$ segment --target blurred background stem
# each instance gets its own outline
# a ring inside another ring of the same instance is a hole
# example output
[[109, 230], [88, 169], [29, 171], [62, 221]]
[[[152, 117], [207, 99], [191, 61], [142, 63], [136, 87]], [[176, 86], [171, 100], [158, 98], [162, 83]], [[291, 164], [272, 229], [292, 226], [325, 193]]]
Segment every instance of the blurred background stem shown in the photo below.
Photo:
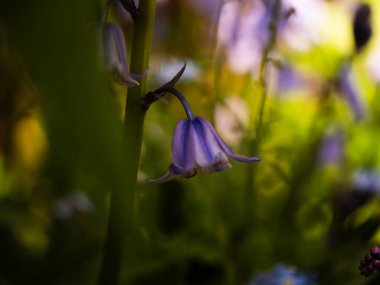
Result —
[[[147, 77], [143, 77], [139, 86], [134, 87], [129, 90], [127, 98], [124, 125], [124, 156], [126, 161], [125, 178], [125, 188], [112, 190], [111, 197], [107, 236], [104, 246], [99, 281], [100, 285], [106, 285], [119, 284], [121, 274], [124, 246], [132, 237], [137, 235], [138, 231], [138, 227], [136, 219], [135, 202], [135, 192], [139, 160], [140, 156], [142, 140], [142, 134], [144, 118], [144, 112], [140, 105], [141, 98], [146, 92]], [[139, 5], [139, 16], [135, 19], [131, 55], [131, 72], [138, 74], [143, 72], [149, 64], [149, 57], [152, 40], [154, 23], [156, 4], [156, 0], [140, 0]], [[136, 249], [136, 243], [128, 245]]]
[[256, 140], [258, 146], [259, 142], [260, 144], [261, 130], [263, 122], [263, 117], [267, 95], [267, 91], [266, 78], [265, 79], [267, 68], [267, 64], [270, 60], [269, 55], [276, 43], [276, 39], [277, 33], [278, 23], [280, 20], [281, 4], [281, 0], [275, 0], [273, 6], [271, 13], [271, 19], [273, 19], [269, 22], [268, 29], [268, 39], [267, 44], [264, 49], [263, 54], [260, 65], [259, 76], [258, 85], [259, 83], [259, 93], [260, 99], [258, 115], [256, 130], [257, 130], [257, 136]]
[[[260, 64], [258, 83], [258, 90], [259, 102], [255, 129], [256, 131], [255, 141], [251, 141], [252, 145], [253, 153], [259, 153], [260, 143], [261, 143], [263, 123], [263, 119], [267, 96], [267, 82], [266, 84], [267, 65], [270, 60], [269, 56], [276, 44], [277, 32], [278, 27], [281, 15], [281, 0], [275, 0], [271, 12], [271, 20], [268, 25], [267, 30], [268, 37], [267, 42], [264, 48]], [[251, 163], [248, 167], [247, 184], [247, 199], [245, 200], [248, 204], [246, 208], [248, 212], [248, 216], [251, 216], [252, 205], [254, 205], [252, 194], [252, 190], [254, 187], [254, 177], [253, 173], [255, 165]]]

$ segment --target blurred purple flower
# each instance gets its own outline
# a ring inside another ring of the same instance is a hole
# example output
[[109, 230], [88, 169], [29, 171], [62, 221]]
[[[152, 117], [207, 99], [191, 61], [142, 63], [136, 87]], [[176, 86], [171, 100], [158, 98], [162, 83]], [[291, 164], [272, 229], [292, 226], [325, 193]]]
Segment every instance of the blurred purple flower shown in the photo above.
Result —
[[328, 4], [326, 1], [316, 0], [305, 0], [301, 1], [297, 0], [285, 0], [283, 5], [291, 6], [294, 10], [294, 16], [290, 17], [282, 34], [282, 38], [289, 47], [297, 51], [304, 51], [321, 41], [321, 28], [326, 24], [326, 20], [328, 17]]
[[253, 280], [248, 285], [283, 285], [287, 284], [298, 285], [316, 285], [315, 276], [298, 272], [296, 269], [281, 265], [277, 265], [270, 273], [264, 274], [260, 274]]
[[302, 89], [305, 87], [305, 83], [301, 75], [292, 67], [288, 64], [284, 64], [286, 65], [281, 66], [276, 69], [276, 88], [277, 92], [281, 93]]
[[190, 116], [188, 120], [184, 119], [179, 122], [176, 126], [172, 140], [171, 152], [172, 154], [172, 162], [167, 173], [161, 177], [156, 179], [149, 179], [148, 182], [153, 183], [160, 183], [168, 181], [177, 176], [188, 178], [193, 177], [197, 172], [210, 173], [221, 171], [225, 169], [231, 168], [228, 158], [241, 162], [256, 162], [260, 160], [258, 157], [249, 157], [238, 155], [233, 153], [216, 132], [208, 121], [200, 117], [193, 118]]
[[339, 129], [325, 135], [322, 140], [321, 147], [319, 151], [319, 155], [318, 159], [321, 166], [330, 165], [338, 165], [343, 162], [344, 158], [343, 139], [343, 134]]
[[380, 271], [380, 248], [376, 246], [375, 246], [370, 249], [369, 255], [368, 253], [362, 260], [361, 259], [358, 270], [359, 269], [362, 275], [367, 277], [373, 274], [376, 269]]
[[363, 169], [361, 170], [357, 170], [353, 175], [353, 186], [354, 188], [357, 192], [366, 193], [373, 195], [380, 196], [380, 171], [377, 169]]
[[[236, 72], [243, 73], [258, 68], [260, 63], [263, 51], [268, 43], [269, 35], [268, 30], [268, 26], [272, 19], [272, 12], [275, 0], [263, 1], [249, 1], [229, 1], [224, 3], [221, 12], [218, 28], [218, 38], [219, 42], [226, 50], [228, 62], [231, 68]], [[290, 5], [281, 5], [280, 17], [277, 26], [277, 31], [282, 31], [285, 26], [286, 21], [289, 16]]]
[[361, 121], [364, 117], [366, 109], [363, 101], [362, 94], [358, 91], [356, 86], [350, 69], [348, 64], [343, 64], [341, 68], [339, 77], [340, 81], [340, 87], [347, 100], [347, 101], [351, 108], [356, 120]]

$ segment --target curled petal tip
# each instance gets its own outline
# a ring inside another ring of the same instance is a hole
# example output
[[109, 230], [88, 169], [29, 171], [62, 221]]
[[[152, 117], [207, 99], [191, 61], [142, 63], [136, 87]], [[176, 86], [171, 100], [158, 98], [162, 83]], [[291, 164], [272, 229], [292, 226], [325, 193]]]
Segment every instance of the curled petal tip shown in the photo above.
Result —
[[124, 74], [122, 82], [123, 83], [127, 84], [130, 87], [137, 86], [141, 85], [140, 84], [137, 80], [142, 78], [147, 75], [148, 72], [150, 68], [148, 67], [140, 74], [135, 74], [129, 71], [128, 70], [124, 72]]
[[160, 177], [155, 179], [146, 179], [146, 182], [153, 184], [163, 183], [168, 181], [172, 179], [174, 176], [169, 172], [167, 172], [167, 173]]
[[132, 77], [130, 72], [125, 72], [121, 74], [119, 74], [115, 73], [115, 77], [118, 81], [121, 84], [125, 84], [129, 86], [129, 87], [138, 86], [139, 84], [139, 82]]
[[232, 159], [239, 162], [247, 163], [254, 162], [258, 162], [262, 160], [260, 158], [255, 156], [251, 157], [243, 156], [244, 155], [239, 155], [231, 153], [226, 154]]
[[139, 79], [145, 77], [148, 73], [150, 69], [149, 65], [148, 67], [144, 68], [146, 69], [141, 73], [137, 74], [129, 72], [129, 75], [134, 79]]

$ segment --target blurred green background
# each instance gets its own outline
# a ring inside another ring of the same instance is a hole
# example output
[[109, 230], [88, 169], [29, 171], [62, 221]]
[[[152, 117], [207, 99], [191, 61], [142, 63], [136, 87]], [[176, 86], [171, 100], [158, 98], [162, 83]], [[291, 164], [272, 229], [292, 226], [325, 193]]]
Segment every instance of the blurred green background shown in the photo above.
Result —
[[[188, 69], [175, 87], [185, 95], [196, 114], [209, 120], [234, 152], [244, 155], [258, 155], [262, 161], [254, 166], [232, 162], [233, 168], [222, 172], [185, 179], [178, 178], [164, 184], [147, 184], [144, 179], [160, 177], [170, 164], [170, 141], [175, 124], [186, 115], [176, 99], [168, 97], [151, 107], [146, 117], [136, 196], [141, 236], [135, 241], [129, 239], [123, 269], [123, 284], [248, 284], [259, 274], [281, 264], [314, 277], [316, 284], [379, 284], [380, 276], [363, 277], [358, 270], [359, 262], [372, 246], [380, 243], [380, 152], [380, 3], [376, 1], [311, 0], [283, 1], [277, 21], [272, 18], [273, 1], [158, 0], [148, 82], [151, 91], [172, 78], [186, 60]], [[127, 87], [113, 82], [102, 68], [99, 53], [98, 29], [103, 2], [86, 0], [41, 1], [2, 1], [0, 5], [0, 284], [96, 284], [102, 247], [105, 236], [110, 188], [122, 187], [126, 162], [122, 156], [122, 129]], [[260, 129], [258, 125], [263, 89], [258, 77], [264, 51], [268, 44], [270, 22], [277, 27], [276, 40], [266, 63], [266, 101]], [[118, 2], [111, 11], [110, 20], [119, 24], [125, 32], [127, 49], [131, 46], [133, 22]], [[361, 3], [369, 6], [371, 17], [357, 15]], [[372, 31], [366, 41], [367, 30]]]

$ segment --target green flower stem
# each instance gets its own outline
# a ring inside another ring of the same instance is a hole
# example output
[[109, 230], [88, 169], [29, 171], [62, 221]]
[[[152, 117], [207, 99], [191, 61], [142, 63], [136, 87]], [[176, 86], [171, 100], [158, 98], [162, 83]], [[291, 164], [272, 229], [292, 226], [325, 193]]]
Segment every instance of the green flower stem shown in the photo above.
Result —
[[[115, 285], [119, 284], [122, 270], [123, 253], [127, 252], [125, 245], [130, 246], [129, 252], [138, 250], [138, 227], [136, 219], [135, 202], [135, 191], [137, 180], [137, 175], [141, 149], [144, 118], [145, 113], [140, 103], [142, 96], [146, 93], [147, 77], [145, 77], [140, 81], [140, 85], [129, 89], [127, 99], [124, 126], [124, 154], [126, 163], [125, 176], [125, 189], [115, 189], [111, 194], [109, 221], [106, 240], [104, 245], [102, 261], [98, 285]], [[137, 74], [142, 73], [149, 64], [149, 58], [152, 40], [155, 14], [156, 4], [156, 0], [140, 0], [139, 5], [139, 16], [135, 19], [131, 55], [131, 72]]]
[[[267, 65], [270, 59], [268, 58], [271, 51], [275, 48], [277, 36], [278, 23], [279, 23], [281, 15], [281, 0], [275, 0], [274, 5], [271, 12], [271, 20], [268, 26], [268, 40], [264, 49], [260, 65], [259, 73], [258, 86], [259, 101], [258, 112], [256, 123], [256, 138], [254, 142], [252, 140], [252, 145], [253, 153], [259, 153], [259, 151], [262, 135], [263, 120], [267, 97], [267, 89], [266, 78]], [[253, 172], [254, 168], [253, 164], [248, 166], [247, 185], [246, 189], [247, 189], [246, 199], [247, 203], [246, 208], [248, 212], [247, 216], [253, 217], [254, 216], [249, 212], [253, 210], [251, 205], [254, 205], [254, 199], [252, 196], [252, 189], [254, 189], [254, 177]]]
[[278, 23], [280, 19], [281, 5], [281, 0], [275, 0], [274, 5], [271, 16], [271, 20], [268, 27], [268, 32], [269, 36], [268, 41], [265, 48], [260, 65], [259, 78], [259, 92], [260, 96], [259, 111], [256, 128], [257, 132], [257, 137], [256, 141], [258, 145], [260, 143], [263, 118], [267, 95], [267, 87], [265, 79], [267, 64], [269, 60], [268, 56], [272, 50], [275, 46], [276, 42], [277, 34]]

